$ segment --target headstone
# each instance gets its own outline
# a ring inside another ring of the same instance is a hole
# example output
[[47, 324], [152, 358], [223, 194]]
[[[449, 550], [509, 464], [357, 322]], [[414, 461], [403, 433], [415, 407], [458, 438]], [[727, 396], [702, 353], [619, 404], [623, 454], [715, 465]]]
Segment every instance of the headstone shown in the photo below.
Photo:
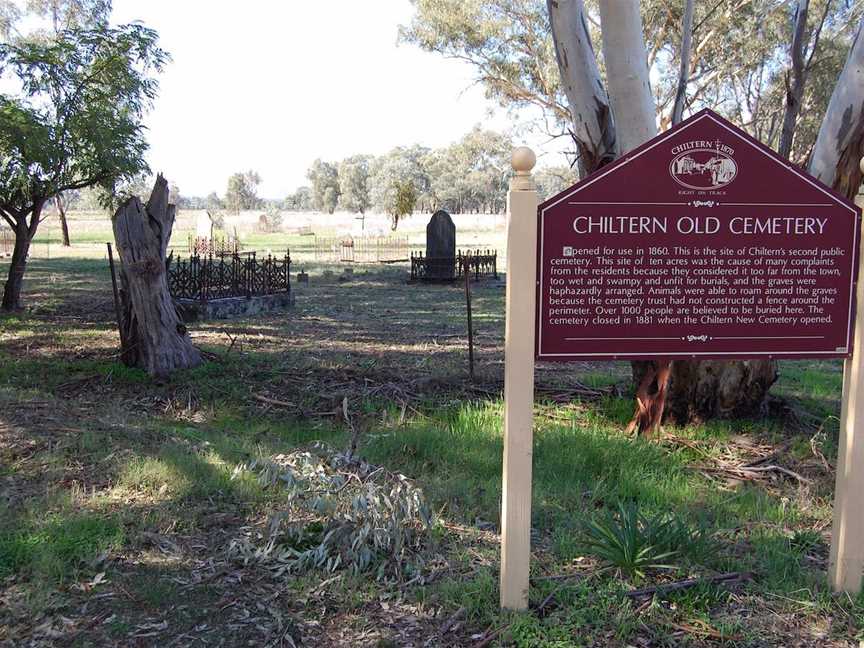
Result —
[[211, 240], [213, 231], [213, 224], [210, 216], [207, 212], [199, 213], [196, 219], [196, 237]]
[[305, 271], [301, 271], [301, 272], [297, 274], [297, 279], [298, 283], [308, 284], [309, 282], [309, 275]]
[[426, 236], [427, 278], [432, 279], [449, 280], [454, 278], [456, 250], [455, 226], [449, 214], [443, 210], [439, 210], [434, 213], [426, 227]]

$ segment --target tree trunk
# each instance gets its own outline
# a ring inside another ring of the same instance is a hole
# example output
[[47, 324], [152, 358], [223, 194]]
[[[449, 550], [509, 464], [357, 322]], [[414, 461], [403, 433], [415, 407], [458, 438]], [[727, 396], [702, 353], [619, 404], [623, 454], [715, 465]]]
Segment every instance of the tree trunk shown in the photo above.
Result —
[[160, 173], [145, 207], [137, 196], [126, 200], [115, 213], [113, 220], [114, 233], [121, 264], [121, 292], [123, 337], [126, 347], [123, 359], [127, 365], [143, 368], [153, 377], [165, 377], [175, 370], [197, 366], [203, 362], [200, 353], [192, 344], [185, 327], [180, 321], [168, 289], [166, 265], [166, 255], [175, 216], [175, 205], [168, 203], [168, 184]]
[[[672, 363], [665, 396], [664, 421], [680, 425], [698, 423], [717, 418], [742, 418], [763, 416], [766, 412], [766, 395], [778, 376], [776, 362], [761, 360], [731, 361], [715, 360], [697, 361], [676, 361]], [[634, 382], [638, 385], [643, 381], [652, 363], [635, 361], [632, 365]], [[645, 432], [650, 434], [656, 430], [650, 428]], [[656, 393], [657, 389], [656, 381], [652, 386]]]
[[586, 21], [582, 0], [547, 0], [550, 22], [562, 84], [570, 109], [573, 129], [572, 133], [579, 153], [579, 167], [585, 176], [616, 158], [615, 127], [606, 92], [600, 74]]
[[655, 102], [651, 92], [647, 62], [647, 54], [643, 32], [639, 3], [616, 0], [600, 0], [599, 6], [601, 20], [603, 53], [606, 66], [609, 99], [616, 126], [617, 154], [622, 156], [657, 135]]
[[858, 164], [864, 153], [864, 18], [862, 18], [843, 69], [832, 94], [826, 113], [820, 128], [810, 161], [809, 170], [812, 175], [848, 198], [854, 198], [862, 181], [862, 173]]
[[[580, 169], [589, 174], [616, 158], [618, 149], [624, 153], [641, 144], [656, 133], [656, 110], [648, 81], [647, 56], [637, 3], [618, 0], [602, 0], [600, 4], [604, 51], [609, 81], [608, 98], [600, 76], [587, 27], [582, 0], [547, 0], [560, 74], [573, 119], [573, 133], [580, 155]], [[632, 367], [638, 388], [636, 411], [631, 425], [647, 436], [656, 432], [661, 420], [670, 420], [680, 424], [722, 416], [754, 415], [761, 412], [769, 389], [776, 377], [776, 363], [767, 360], [714, 362], [684, 361], [670, 362], [666, 359], [655, 362], [633, 362]]]
[[58, 195], [55, 199], [55, 203], [58, 210], [58, 214], [61, 226], [62, 236], [62, 247], [71, 247], [69, 232], [66, 216], [65, 207], [63, 200], [62, 195]]
[[[37, 198], [30, 211], [21, 213], [11, 216], [14, 221], [13, 231], [15, 239], [7, 280], [4, 287], [3, 299], [0, 308], [5, 311], [21, 310], [22, 306], [21, 301], [21, 294], [29, 249], [38, 227], [45, 202], [43, 198]], [[30, 217], [28, 224], [28, 212]]]
[[27, 258], [31, 242], [27, 226], [14, 229], [15, 241], [8, 274], [5, 284], [1, 309], [5, 311], [12, 311], [21, 309], [21, 303], [20, 299]]
[[690, 66], [694, 5], [694, 0], [686, 0], [682, 26], [682, 42], [680, 54], [681, 59], [679, 63], [679, 74], [671, 121], [671, 125], [677, 125], [682, 120], [684, 107], [686, 100], [686, 91], [690, 74]]
[[795, 127], [803, 95], [805, 79], [805, 72], [804, 53], [809, 0], [798, 0], [793, 22], [793, 39], [790, 47], [791, 73], [787, 73], [785, 81], [786, 85], [785, 101], [786, 105], [778, 150], [779, 154], [788, 159], [792, 148]]

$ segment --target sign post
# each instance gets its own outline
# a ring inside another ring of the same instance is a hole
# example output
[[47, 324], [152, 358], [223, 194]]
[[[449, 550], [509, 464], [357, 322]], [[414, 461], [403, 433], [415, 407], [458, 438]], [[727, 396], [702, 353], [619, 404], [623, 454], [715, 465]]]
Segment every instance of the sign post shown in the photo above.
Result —
[[532, 473], [534, 379], [535, 281], [537, 228], [536, 222], [538, 199], [531, 172], [536, 162], [536, 155], [525, 146], [513, 151], [512, 165], [516, 175], [511, 179], [508, 198], [506, 301], [504, 405], [504, 454], [503, 459], [500, 603], [502, 608], [520, 610], [527, 609], [529, 581]]
[[843, 405], [829, 579], [835, 589], [856, 592], [861, 588], [864, 551], [864, 322], [854, 314], [864, 314], [864, 289], [857, 286], [863, 193], [857, 206], [797, 168], [739, 128], [707, 109], [698, 113], [539, 205], [531, 172], [537, 158], [528, 148], [515, 149], [512, 160], [516, 173], [509, 190], [505, 360], [505, 406], [502, 520], [501, 607], [525, 610], [528, 600], [530, 545], [534, 361], [714, 359], [845, 358]]
[[[864, 286], [859, 282], [857, 290], [857, 316], [854, 333], [854, 352], [852, 358], [845, 362], [835, 488], [834, 515], [829, 563], [829, 580], [833, 590], [854, 593], [860, 592], [864, 567], [864, 462], [864, 348], [864, 329]], [[858, 206], [864, 210], [864, 184], [855, 200]], [[864, 172], [864, 158], [860, 165]]]

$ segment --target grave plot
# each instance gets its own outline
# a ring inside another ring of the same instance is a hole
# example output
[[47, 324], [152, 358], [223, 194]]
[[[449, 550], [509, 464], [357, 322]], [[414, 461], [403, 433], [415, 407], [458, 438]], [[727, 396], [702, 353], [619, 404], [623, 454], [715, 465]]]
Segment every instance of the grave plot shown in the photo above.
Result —
[[482, 278], [498, 278], [497, 251], [491, 250], [470, 250], [464, 251], [456, 249], [456, 229], [451, 217], [445, 210], [438, 210], [431, 218], [426, 229], [426, 252], [411, 252], [410, 280], [426, 282], [448, 282], [463, 278], [467, 274], [471, 279], [478, 280]]
[[246, 253], [235, 253], [223, 255], [193, 255], [185, 259], [171, 260], [168, 269], [168, 283], [170, 291], [185, 321], [216, 319], [263, 313], [293, 305], [290, 274], [291, 258], [288, 252], [282, 257], [269, 256], [259, 258], [255, 251]]

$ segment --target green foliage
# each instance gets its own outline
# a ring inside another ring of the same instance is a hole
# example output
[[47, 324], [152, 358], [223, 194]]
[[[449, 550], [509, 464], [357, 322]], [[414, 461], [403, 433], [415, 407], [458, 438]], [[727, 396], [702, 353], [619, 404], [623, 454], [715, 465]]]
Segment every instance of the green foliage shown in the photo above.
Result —
[[396, 181], [394, 184], [394, 202], [390, 212], [393, 220], [392, 225], [392, 229], [396, 229], [401, 218], [412, 213], [417, 200], [417, 192], [412, 182], [408, 180]]
[[537, 188], [538, 195], [541, 201], [552, 197], [576, 183], [578, 179], [578, 173], [573, 169], [567, 166], [555, 166], [551, 167], [541, 167], [533, 173]]
[[287, 196], [284, 205], [286, 210], [293, 211], [307, 211], [311, 210], [313, 206], [312, 195], [312, 191], [310, 187], [300, 186], [294, 193]]
[[581, 543], [586, 552], [595, 555], [610, 566], [619, 570], [626, 576], [644, 578], [647, 571], [651, 570], [675, 568], [668, 561], [677, 555], [683, 539], [674, 526], [670, 517], [665, 515], [647, 517], [641, 514], [637, 505], [632, 502], [619, 503], [617, 516], [608, 512], [587, 521], [582, 532]]
[[[545, 0], [411, 0], [416, 11], [409, 24], [400, 28], [400, 39], [427, 51], [468, 62], [474, 68], [475, 78], [501, 106], [516, 111], [531, 108], [542, 114], [534, 128], [552, 136], [566, 136], [571, 117], [562, 90]], [[695, 2], [691, 72], [687, 92], [687, 112], [710, 106], [768, 144], [777, 147], [785, 102], [785, 88], [795, 3], [769, 0], [739, 1]], [[807, 39], [811, 43], [823, 14], [827, 16], [809, 73], [792, 156], [793, 161], [803, 163], [814, 141], [830, 96], [864, 9], [863, 3], [811, 0], [808, 14]], [[684, 3], [665, 0], [640, 0], [651, 78], [662, 128], [669, 125], [677, 82]], [[585, 0], [591, 36], [604, 76], [597, 0]]]
[[511, 168], [510, 161], [513, 145], [509, 136], [476, 127], [451, 146], [430, 153], [424, 160], [430, 183], [429, 191], [430, 209], [442, 208], [459, 213], [471, 211], [501, 213], [505, 209], [507, 182]]
[[400, 28], [400, 40], [416, 45], [426, 51], [437, 52], [446, 57], [467, 60], [475, 67], [477, 80], [485, 87], [488, 95], [504, 107], [518, 109], [537, 107], [560, 125], [570, 119], [566, 101], [560, 86], [560, 79], [550, 32], [545, 0], [412, 0], [416, 12], [410, 24]]
[[368, 210], [371, 205], [368, 185], [370, 156], [357, 155], [345, 159], [338, 166], [338, 179], [340, 196], [339, 200], [342, 207], [348, 211], [363, 214]]
[[[399, 218], [412, 212], [418, 196], [428, 192], [429, 178], [423, 163], [429, 151], [422, 147], [414, 146], [412, 147], [398, 147], [386, 155], [375, 159], [372, 165], [370, 173], [371, 199], [376, 208], [381, 212], [390, 214], [393, 219], [393, 229], [397, 227]], [[413, 190], [413, 202], [411, 196]]]
[[[44, 205], [58, 194], [98, 185], [113, 195], [118, 186], [147, 170], [143, 117], [155, 97], [158, 86], [153, 74], [160, 71], [169, 57], [158, 45], [158, 33], [139, 23], [112, 28], [103, 24], [91, 29], [76, 28], [61, 32], [53, 39], [0, 43], [0, 138], [0, 217], [16, 230], [16, 243], [26, 250], [36, 233]], [[7, 309], [17, 308], [24, 266], [12, 269], [2, 305]]]
[[257, 195], [257, 188], [261, 181], [260, 175], [255, 170], [251, 170], [241, 173], [235, 173], [229, 177], [224, 200], [224, 204], [226, 208], [235, 212], [246, 210], [256, 209], [261, 204], [261, 200]]
[[340, 184], [337, 167], [333, 164], [316, 159], [306, 174], [312, 184], [311, 191], [312, 206], [317, 210], [333, 214], [339, 201]]
[[31, 213], [35, 205], [63, 191], [99, 184], [110, 189], [146, 169], [142, 117], [156, 95], [157, 83], [150, 73], [161, 70], [169, 56], [157, 46], [157, 33], [139, 23], [116, 28], [80, 29], [66, 31], [55, 41], [0, 45], [0, 68], [3, 80], [18, 91], [0, 93], [0, 213]]
[[259, 218], [259, 223], [258, 223], [260, 231], [267, 233], [281, 232], [283, 220], [283, 216], [279, 208], [272, 206], [268, 206], [266, 210]]

